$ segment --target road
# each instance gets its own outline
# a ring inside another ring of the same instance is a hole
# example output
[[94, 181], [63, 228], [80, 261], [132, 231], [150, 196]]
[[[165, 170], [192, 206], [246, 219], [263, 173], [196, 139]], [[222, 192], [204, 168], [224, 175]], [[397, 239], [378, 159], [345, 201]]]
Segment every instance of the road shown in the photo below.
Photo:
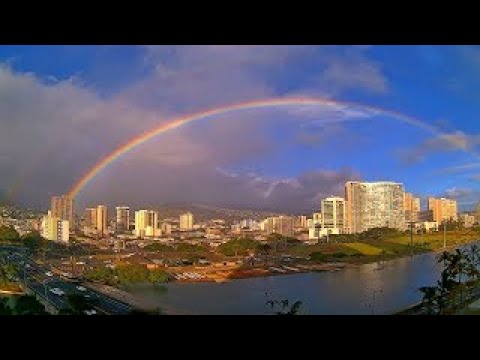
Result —
[[[75, 281], [53, 274], [47, 266], [41, 266], [23, 252], [12, 249], [4, 249], [0, 248], [0, 250], [5, 250], [8, 254], [5, 260], [16, 264], [21, 270], [18, 276], [21, 283], [35, 293], [45, 299], [58, 310], [69, 309], [67, 295], [74, 294], [82, 296], [93, 300], [94, 305], [92, 309], [98, 314], [117, 315], [127, 315], [133, 310], [132, 306], [101, 293], [90, 288], [83, 284], [79, 281]], [[51, 291], [56, 288], [61, 290], [66, 294], [62, 295], [57, 295]]]

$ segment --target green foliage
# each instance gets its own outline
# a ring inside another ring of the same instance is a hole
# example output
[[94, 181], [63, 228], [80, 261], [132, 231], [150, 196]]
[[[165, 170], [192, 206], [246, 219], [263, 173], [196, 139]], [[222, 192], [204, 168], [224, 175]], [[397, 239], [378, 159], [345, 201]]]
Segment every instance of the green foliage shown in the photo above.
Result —
[[148, 281], [149, 277], [149, 271], [146, 266], [138, 264], [126, 264], [117, 266], [116, 271], [117, 276], [119, 282], [124, 284], [133, 283], [139, 283]]
[[39, 302], [38, 302], [34, 296], [26, 295], [25, 296], [21, 296], [15, 299], [15, 302], [12, 311], [12, 315], [47, 315], [43, 305]]
[[440, 256], [438, 262], [443, 264], [444, 268], [441, 274], [440, 278], [435, 286], [423, 287], [419, 289], [423, 294], [422, 305], [428, 314], [450, 314], [463, 307], [465, 300], [469, 297], [470, 291], [478, 285], [478, 279], [480, 274], [478, 268], [480, 264], [480, 250], [476, 245], [472, 245], [468, 251], [457, 249], [451, 253], [445, 252]]
[[314, 252], [313, 252], [309, 255], [311, 261], [320, 262], [333, 261], [337, 259], [345, 258], [346, 257], [353, 256], [358, 253], [353, 254], [353, 252], [351, 255], [344, 252], [323, 253], [318, 251]]
[[86, 278], [91, 280], [102, 281], [108, 284], [113, 285], [118, 283], [122, 284], [143, 283], [147, 282], [156, 283], [164, 283], [171, 280], [171, 275], [160, 269], [149, 270], [146, 266], [139, 264], [122, 264], [113, 269], [106, 267], [101, 267], [88, 271], [85, 275]]
[[11, 242], [18, 241], [20, 237], [19, 236], [18, 232], [12, 227], [4, 226], [0, 226], [0, 240], [8, 242]]
[[7, 303], [7, 299], [5, 298], [0, 298], [0, 316], [3, 315], [12, 315], [13, 313], [11, 309], [8, 305]]
[[35, 231], [33, 231], [21, 237], [21, 240], [26, 248], [28, 248], [31, 252], [35, 254], [39, 252], [40, 250], [45, 251], [48, 246], [48, 240], [44, 239], [40, 234], [39, 232]]
[[63, 309], [58, 313], [61, 315], [84, 315], [84, 311], [94, 309], [98, 303], [98, 299], [87, 298], [81, 295], [77, 294], [68, 294], [67, 297], [68, 309]]
[[181, 243], [176, 246], [176, 251], [181, 252], [204, 253], [206, 250], [206, 248], [200, 245], [197, 245], [185, 243]]
[[166, 272], [160, 269], [154, 269], [150, 271], [148, 278], [149, 281], [153, 283], [165, 283], [171, 280], [171, 276]]
[[115, 282], [115, 273], [113, 269], [106, 267], [98, 267], [93, 269], [86, 272], [84, 276], [86, 278], [90, 280], [101, 281], [102, 281], [108, 284], [114, 284]]
[[378, 240], [384, 238], [393, 237], [402, 235], [402, 232], [396, 229], [394, 229], [386, 227], [381, 227], [383, 228], [373, 228], [363, 232], [359, 234], [357, 234], [357, 237], [361, 240]]
[[176, 250], [171, 246], [159, 243], [152, 243], [154, 244], [150, 244], [144, 247], [145, 250], [149, 251], [168, 252], [169, 252]]
[[322, 262], [327, 260], [328, 258], [329, 257], [325, 254], [321, 252], [313, 252], [308, 256], [310, 256], [310, 260], [315, 261], [317, 261]]
[[219, 246], [218, 249], [221, 253], [227, 256], [231, 256], [246, 255], [251, 251], [257, 249], [258, 242], [252, 239], [248, 238], [241, 238], [237, 239], [233, 239]]

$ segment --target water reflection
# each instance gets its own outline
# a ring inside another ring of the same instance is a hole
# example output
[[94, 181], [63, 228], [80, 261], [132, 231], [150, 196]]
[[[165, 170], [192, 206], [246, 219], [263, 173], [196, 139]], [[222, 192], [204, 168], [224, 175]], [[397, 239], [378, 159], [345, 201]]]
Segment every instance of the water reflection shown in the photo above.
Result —
[[296, 300], [302, 300], [302, 312], [308, 314], [389, 314], [414, 304], [421, 300], [420, 287], [434, 284], [439, 276], [442, 267], [437, 264], [437, 254], [429, 253], [416, 256], [402, 258], [387, 262], [382, 267], [377, 264], [368, 264], [331, 273], [312, 273], [237, 280], [227, 283], [167, 284], [168, 292], [157, 293], [147, 286], [142, 288], [134, 287], [129, 291], [140, 297], [161, 307], [166, 313], [185, 314], [264, 314], [272, 312], [265, 304], [267, 300], [266, 293], [270, 299], [287, 299], [292, 303]]

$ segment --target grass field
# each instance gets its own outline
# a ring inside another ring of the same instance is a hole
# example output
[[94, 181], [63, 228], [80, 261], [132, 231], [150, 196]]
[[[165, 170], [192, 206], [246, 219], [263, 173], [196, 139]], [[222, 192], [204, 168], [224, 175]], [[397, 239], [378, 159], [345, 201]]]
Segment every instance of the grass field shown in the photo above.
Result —
[[352, 249], [363, 255], [370, 256], [374, 256], [382, 254], [384, 250], [384, 249], [364, 243], [359, 242], [356, 242], [352, 243], [346, 243], [341, 245], [344, 247], [350, 248]]

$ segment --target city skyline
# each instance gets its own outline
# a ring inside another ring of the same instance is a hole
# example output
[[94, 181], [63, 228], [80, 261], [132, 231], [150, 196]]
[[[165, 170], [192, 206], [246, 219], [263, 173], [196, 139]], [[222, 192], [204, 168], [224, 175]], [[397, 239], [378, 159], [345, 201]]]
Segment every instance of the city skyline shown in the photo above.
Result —
[[[271, 209], [286, 211], [316, 209], [320, 200], [332, 196], [342, 196], [345, 181], [384, 181], [403, 182], [407, 190], [422, 199], [422, 208], [429, 197], [457, 199], [459, 211], [472, 209], [480, 199], [478, 180], [480, 134], [475, 118], [479, 115], [471, 92], [480, 73], [472, 59], [480, 56], [479, 47], [397, 46], [350, 47], [346, 46], [219, 46], [131, 47], [126, 46], [82, 47], [7, 46], [0, 48], [0, 90], [10, 100], [0, 112], [2, 149], [0, 187], [13, 201], [47, 209], [51, 195], [67, 194], [86, 178], [74, 200], [77, 212], [88, 204], [147, 206], [172, 202], [189, 202]], [[179, 118], [187, 121], [167, 131], [154, 130], [179, 123]], [[19, 144], [9, 141], [18, 138], [26, 139]], [[49, 141], [40, 142], [44, 134]]]

